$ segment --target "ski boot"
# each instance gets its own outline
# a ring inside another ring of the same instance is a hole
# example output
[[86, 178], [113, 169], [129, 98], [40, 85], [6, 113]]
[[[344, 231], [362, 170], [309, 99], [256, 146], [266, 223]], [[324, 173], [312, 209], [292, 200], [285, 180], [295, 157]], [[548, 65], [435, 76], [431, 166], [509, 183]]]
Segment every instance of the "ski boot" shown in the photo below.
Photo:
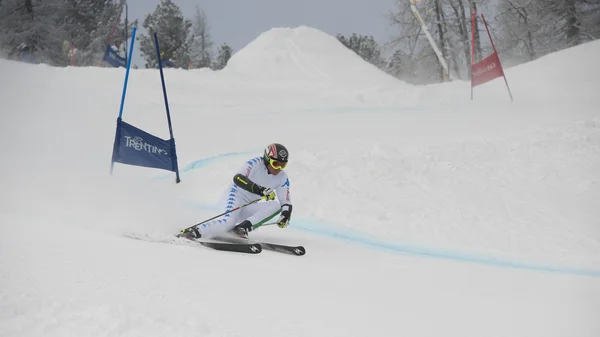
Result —
[[234, 235], [240, 238], [247, 239], [248, 239], [248, 234], [253, 228], [251, 222], [247, 220], [246, 220], [241, 223], [235, 226], [231, 231]]
[[190, 240], [195, 240], [201, 238], [201, 234], [199, 232], [196, 227], [192, 227], [184, 230], [176, 236], [179, 238], [184, 238]]

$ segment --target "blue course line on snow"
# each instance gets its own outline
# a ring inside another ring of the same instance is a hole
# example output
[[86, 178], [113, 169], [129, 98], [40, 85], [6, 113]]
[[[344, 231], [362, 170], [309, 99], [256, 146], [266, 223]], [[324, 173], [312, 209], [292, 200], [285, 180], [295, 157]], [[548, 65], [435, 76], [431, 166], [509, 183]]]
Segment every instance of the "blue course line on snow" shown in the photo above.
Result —
[[588, 276], [596, 277], [600, 277], [600, 270], [595, 270], [578, 268], [531, 264], [515, 261], [505, 260], [492, 257], [478, 256], [474, 254], [470, 254], [439, 250], [428, 248], [380, 241], [360, 234], [347, 232], [345, 233], [332, 229], [327, 225], [318, 223], [317, 221], [305, 219], [298, 222], [302, 224], [290, 224], [291, 227], [308, 232], [370, 247], [399, 253], [445, 259], [457, 261], [483, 264], [498, 267], [506, 267], [529, 270]]
[[181, 172], [185, 172], [200, 168], [214, 161], [222, 158], [240, 155], [252, 153], [250, 152], [234, 152], [230, 153], [226, 153], [218, 155], [197, 160], [187, 165], [186, 166]]
[[[261, 154], [262, 149], [255, 149], [250, 151], [225, 153], [209, 157], [200, 159], [193, 162], [187, 165], [181, 172], [185, 172], [201, 168], [217, 160], [228, 157], [255, 154], [253, 153]], [[244, 162], [240, 162], [240, 166], [241, 164]]]
[[[223, 158], [241, 155], [247, 155], [253, 153], [257, 151], [248, 151], [244, 152], [236, 152], [226, 153], [218, 155], [197, 160], [185, 166], [179, 173], [186, 173], [193, 170], [201, 168], [215, 161]], [[168, 175], [161, 175], [153, 179], [161, 180], [165, 179], [169, 179], [172, 177], [169, 173]]]
[[[369, 247], [398, 253], [444, 259], [464, 262], [477, 263], [497, 267], [507, 267], [527, 270], [596, 277], [600, 277], [600, 270], [532, 264], [523, 262], [505, 260], [497, 258], [457, 252], [438, 250], [432, 248], [413, 246], [407, 244], [403, 244], [384, 242], [374, 238], [370, 238], [362, 234], [349, 232], [348, 230], [340, 231], [327, 224], [321, 223], [314, 219], [302, 218], [289, 225], [291, 228], [308, 232], [315, 234]], [[239, 155], [253, 153], [254, 152], [247, 152], [227, 153], [198, 160], [186, 166], [182, 172], [185, 172], [203, 167], [211, 162], [222, 158]], [[206, 210], [218, 211], [220, 208], [206, 204], [199, 204], [195, 203], [196, 207]]]

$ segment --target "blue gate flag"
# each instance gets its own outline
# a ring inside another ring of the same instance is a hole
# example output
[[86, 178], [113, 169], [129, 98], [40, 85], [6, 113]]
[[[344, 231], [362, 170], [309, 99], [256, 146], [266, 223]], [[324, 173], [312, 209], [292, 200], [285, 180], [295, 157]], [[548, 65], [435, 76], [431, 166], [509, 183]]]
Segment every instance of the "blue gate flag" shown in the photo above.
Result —
[[[123, 121], [122, 117], [131, 65], [131, 62], [136, 32], [136, 27], [134, 27], [132, 32], [131, 45], [129, 51], [129, 56], [127, 60], [125, 77], [119, 114], [117, 121], [117, 128], [115, 136], [110, 172], [112, 174], [115, 162], [137, 166], [168, 170], [176, 173], [176, 183], [180, 182], [176, 151], [166, 93], [166, 88], [161, 68], [161, 78], [169, 128], [170, 140], [164, 140], [150, 134]], [[156, 34], [155, 35], [155, 40], [157, 44], [157, 53], [159, 49]]]
[[119, 163], [152, 168], [162, 169], [174, 172], [178, 172], [177, 162], [174, 139], [164, 140], [150, 134], [125, 122], [118, 118], [117, 121], [117, 130], [114, 144], [112, 161]]
[[103, 60], [114, 67], [121, 67], [126, 68], [127, 66], [127, 61], [125, 57], [122, 57], [115, 52], [111, 47], [112, 46], [107, 45], [107, 48], [104, 55]]

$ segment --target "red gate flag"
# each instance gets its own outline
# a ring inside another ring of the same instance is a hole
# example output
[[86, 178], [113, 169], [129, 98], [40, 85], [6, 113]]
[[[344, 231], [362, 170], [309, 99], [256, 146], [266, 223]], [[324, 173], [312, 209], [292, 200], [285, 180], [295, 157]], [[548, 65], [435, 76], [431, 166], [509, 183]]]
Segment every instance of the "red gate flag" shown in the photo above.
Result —
[[497, 53], [495, 52], [483, 60], [471, 66], [471, 80], [473, 87], [483, 84], [494, 79], [498, 77], [505, 76]]
[[472, 19], [472, 45], [471, 80], [471, 101], [473, 98], [473, 88], [479, 85], [481, 85], [494, 79], [500, 77], [504, 77], [505, 82], [511, 101], [513, 101], [512, 93], [511, 92], [496, 49], [493, 41], [486, 21], [482, 13], [481, 16], [490, 40], [493, 49], [493, 53], [484, 59], [476, 63], [475, 62], [474, 44], [475, 42], [475, 26], [476, 14], [473, 10]]

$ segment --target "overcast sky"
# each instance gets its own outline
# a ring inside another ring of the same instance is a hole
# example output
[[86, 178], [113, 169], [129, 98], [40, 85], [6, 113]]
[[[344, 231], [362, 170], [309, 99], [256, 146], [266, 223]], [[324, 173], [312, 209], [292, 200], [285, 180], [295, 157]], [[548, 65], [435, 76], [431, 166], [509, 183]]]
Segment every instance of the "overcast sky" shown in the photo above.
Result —
[[[174, 0], [186, 17], [192, 19], [195, 11], [195, 7], [199, 6], [206, 14], [215, 46], [227, 43], [236, 51], [240, 50], [263, 32], [275, 27], [293, 27], [304, 25], [319, 29], [331, 35], [355, 33], [365, 35], [373, 35], [377, 42], [381, 44], [389, 40], [393, 32], [390, 28], [386, 15], [394, 8], [395, 0]], [[129, 20], [139, 19], [139, 33], [143, 32], [141, 24], [145, 15], [154, 11], [160, 0], [127, 0]], [[134, 55], [132, 61], [142, 68], [144, 64], [139, 54], [139, 49], [135, 47]]]

